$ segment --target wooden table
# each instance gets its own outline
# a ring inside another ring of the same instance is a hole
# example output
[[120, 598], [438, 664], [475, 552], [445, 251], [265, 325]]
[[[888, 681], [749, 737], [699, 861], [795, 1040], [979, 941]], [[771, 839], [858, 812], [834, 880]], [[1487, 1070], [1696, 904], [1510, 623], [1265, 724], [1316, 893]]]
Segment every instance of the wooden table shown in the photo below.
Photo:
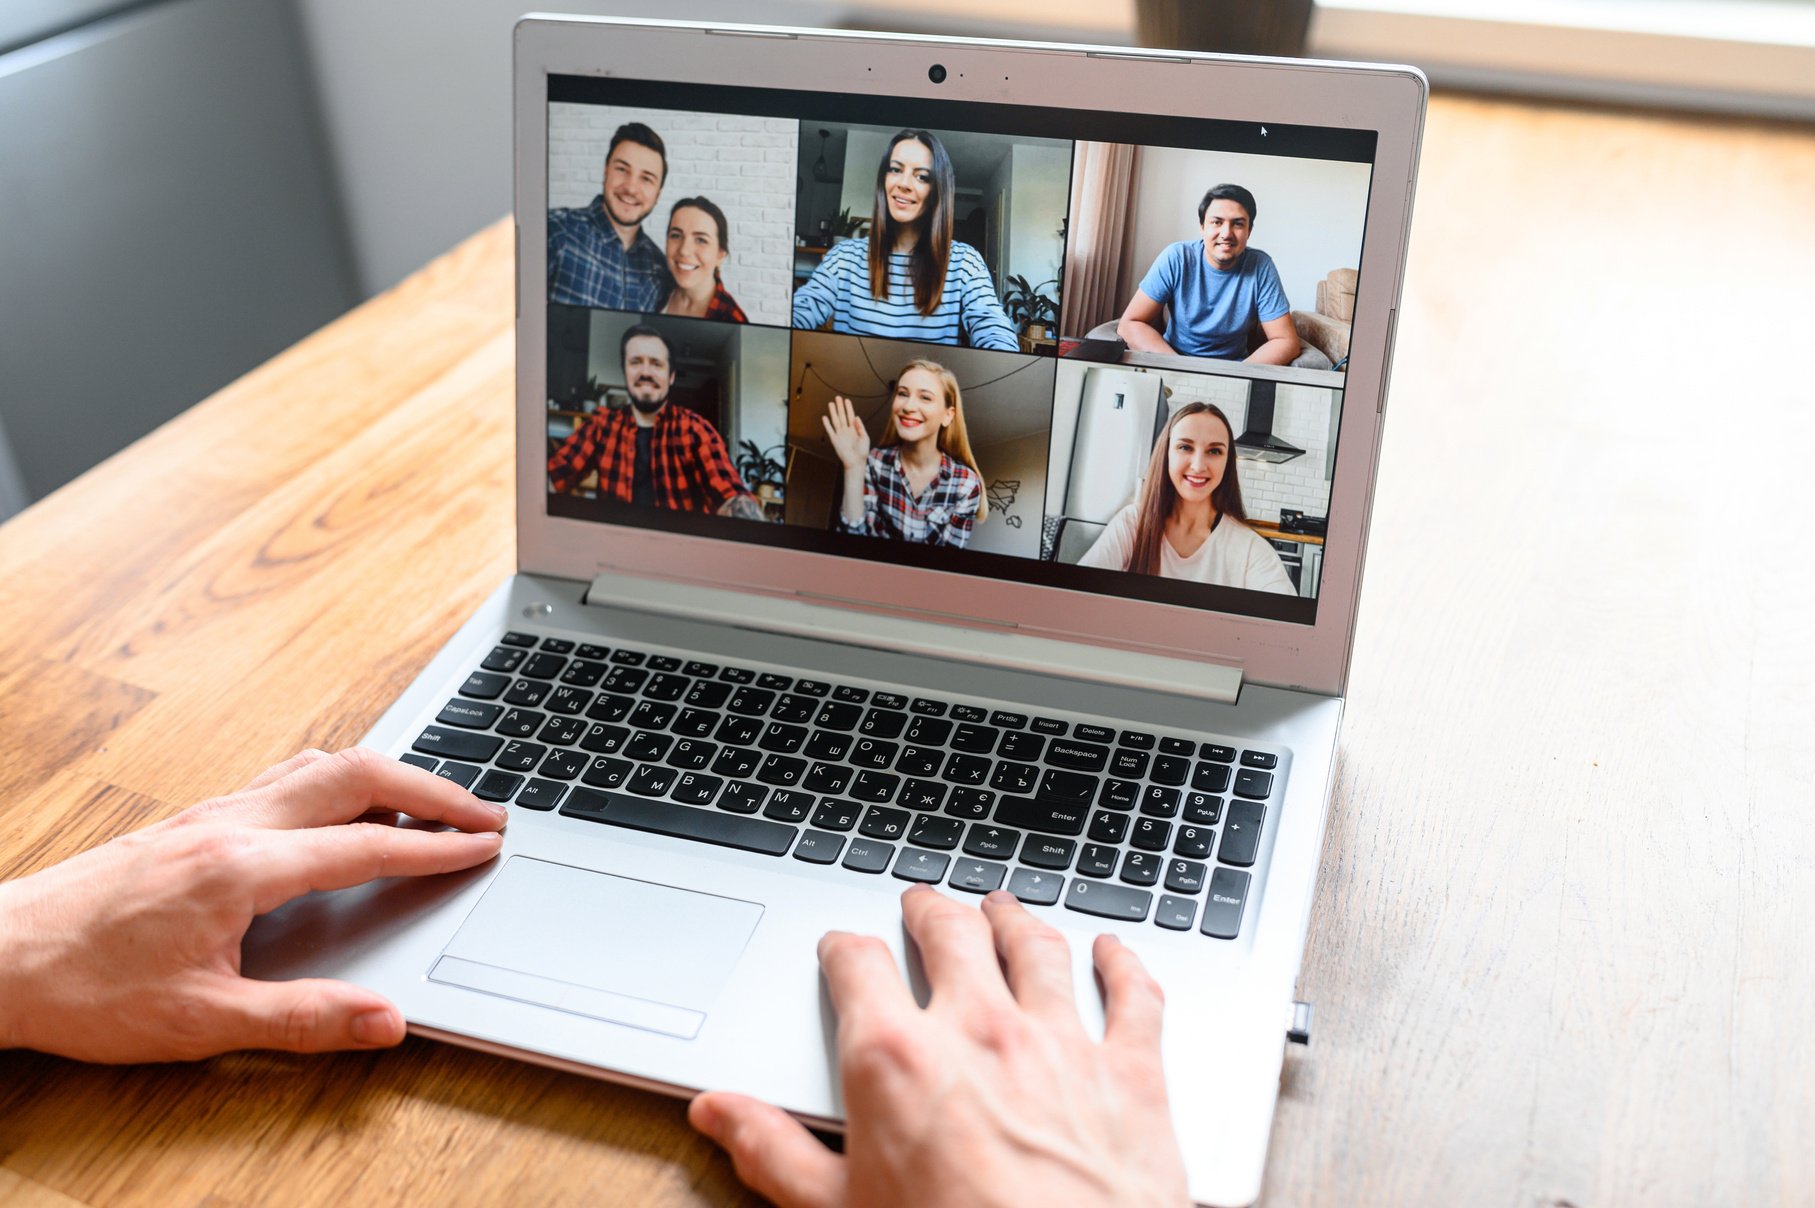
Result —
[[[1319, 1009], [1312, 1047], [1289, 1056], [1267, 1183], [1271, 1204], [1614, 1204], [1803, 1202], [1815, 1193], [1815, 946], [1815, 566], [1805, 494], [1815, 417], [1805, 353], [1815, 261], [1815, 131], [1448, 98], [1433, 104], [1333, 820], [1301, 988]], [[350, 743], [512, 564], [510, 237], [500, 224], [0, 528], [0, 872], [15, 876], [216, 792], [303, 746]], [[22, 1053], [0, 1054], [0, 1201], [49, 1205], [425, 1202], [724, 1204], [741, 1200], [727, 1164], [685, 1128], [677, 1102], [413, 1040], [394, 1053], [323, 1058], [241, 1054], [187, 1067], [98, 1069]]]

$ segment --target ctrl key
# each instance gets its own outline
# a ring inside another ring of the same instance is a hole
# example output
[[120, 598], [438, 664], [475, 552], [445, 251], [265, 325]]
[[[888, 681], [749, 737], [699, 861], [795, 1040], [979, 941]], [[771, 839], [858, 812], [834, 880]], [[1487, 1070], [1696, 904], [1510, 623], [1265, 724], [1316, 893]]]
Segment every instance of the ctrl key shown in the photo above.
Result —
[[1211, 878], [1201, 928], [1202, 933], [1216, 938], [1233, 939], [1237, 937], [1250, 883], [1250, 874], [1227, 868], [1217, 868]]
[[1153, 896], [1150, 892], [1103, 882], [1092, 882], [1081, 879], [1074, 879], [1065, 897], [1066, 908], [1099, 917], [1140, 922], [1146, 918]]

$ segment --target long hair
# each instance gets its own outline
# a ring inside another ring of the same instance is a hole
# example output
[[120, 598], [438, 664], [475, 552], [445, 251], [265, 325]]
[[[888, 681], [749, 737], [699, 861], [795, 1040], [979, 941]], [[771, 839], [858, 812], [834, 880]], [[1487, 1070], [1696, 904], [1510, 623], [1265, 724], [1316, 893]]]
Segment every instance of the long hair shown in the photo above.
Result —
[[1126, 571], [1156, 576], [1161, 573], [1162, 543], [1167, 522], [1180, 498], [1169, 473], [1169, 452], [1174, 430], [1180, 421], [1191, 416], [1209, 413], [1221, 422], [1227, 434], [1228, 453], [1223, 475], [1209, 500], [1217, 513], [1243, 522], [1247, 519], [1239, 485], [1233, 430], [1226, 415], [1215, 404], [1192, 402], [1181, 407], [1172, 414], [1153, 450], [1136, 511], [1134, 539]]
[[953, 413], [952, 422], [940, 428], [936, 435], [936, 447], [943, 453], [964, 464], [977, 475], [981, 491], [977, 521], [986, 520], [988, 513], [987, 485], [970, 445], [965, 424], [959, 385], [954, 374], [942, 364], [926, 359], [915, 359], [905, 364], [891, 384], [889, 394], [890, 403], [883, 433], [877, 444], [877, 448], [897, 446], [902, 443], [894, 418], [892, 402], [901, 378], [910, 370], [918, 369], [934, 375], [940, 382], [946, 403]]
[[909, 267], [916, 307], [921, 316], [931, 315], [940, 303], [946, 279], [954, 224], [955, 175], [949, 155], [937, 137], [925, 130], [903, 129], [891, 138], [877, 169], [869, 247], [869, 277], [872, 296], [879, 301], [888, 298], [889, 258], [893, 248], [898, 225], [890, 217], [887, 201], [887, 179], [890, 161], [897, 144], [912, 139], [925, 145], [931, 154], [931, 185], [918, 222], [922, 232], [910, 256]]

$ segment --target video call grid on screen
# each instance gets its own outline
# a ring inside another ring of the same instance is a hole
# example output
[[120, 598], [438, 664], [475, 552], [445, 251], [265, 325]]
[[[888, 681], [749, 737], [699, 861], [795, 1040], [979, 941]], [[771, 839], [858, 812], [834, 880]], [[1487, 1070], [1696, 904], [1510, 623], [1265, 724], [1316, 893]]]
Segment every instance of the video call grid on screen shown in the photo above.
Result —
[[[548, 514], [752, 542], [1307, 624], [1313, 624], [1375, 133], [1368, 131], [860, 96], [556, 76], [549, 78]], [[868, 238], [879, 206], [893, 227], [896, 204], [919, 236], [947, 228], [944, 289], [926, 303], [914, 298], [914, 256], [882, 257], [888, 297], [872, 297]], [[1222, 356], [1146, 354], [1123, 334], [1148, 289], [1161, 296], [1149, 329], [1155, 338], [1225, 340]], [[1228, 440], [1248, 524], [1231, 523], [1229, 501], [1191, 449]], [[1225, 515], [1189, 557], [1159, 534], [1176, 518], [1190, 545], [1189, 501], [1208, 490]], [[936, 478], [923, 487], [907, 459], [924, 424], [950, 412]], [[1279, 356], [1288, 330], [1298, 345], [1286, 374], [1248, 372], [1238, 354]], [[1163, 481], [1148, 472], [1156, 438], [1168, 444]], [[933, 142], [892, 143], [899, 130], [928, 130]], [[660, 420], [637, 438], [639, 402]], [[877, 175], [892, 157], [897, 171], [878, 197]], [[1144, 556], [1157, 573], [1125, 568]]]

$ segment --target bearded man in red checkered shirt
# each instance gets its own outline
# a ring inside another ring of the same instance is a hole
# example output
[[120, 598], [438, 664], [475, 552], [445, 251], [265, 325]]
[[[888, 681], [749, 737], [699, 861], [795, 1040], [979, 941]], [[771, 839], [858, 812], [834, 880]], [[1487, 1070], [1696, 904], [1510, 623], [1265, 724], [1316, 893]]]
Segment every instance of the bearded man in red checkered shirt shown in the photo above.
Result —
[[596, 470], [600, 497], [643, 506], [764, 520], [762, 507], [734, 468], [721, 435], [699, 414], [668, 399], [676, 376], [668, 343], [656, 329], [638, 324], [625, 331], [620, 348], [630, 407], [600, 410], [569, 437], [548, 463], [550, 491], [564, 494]]

